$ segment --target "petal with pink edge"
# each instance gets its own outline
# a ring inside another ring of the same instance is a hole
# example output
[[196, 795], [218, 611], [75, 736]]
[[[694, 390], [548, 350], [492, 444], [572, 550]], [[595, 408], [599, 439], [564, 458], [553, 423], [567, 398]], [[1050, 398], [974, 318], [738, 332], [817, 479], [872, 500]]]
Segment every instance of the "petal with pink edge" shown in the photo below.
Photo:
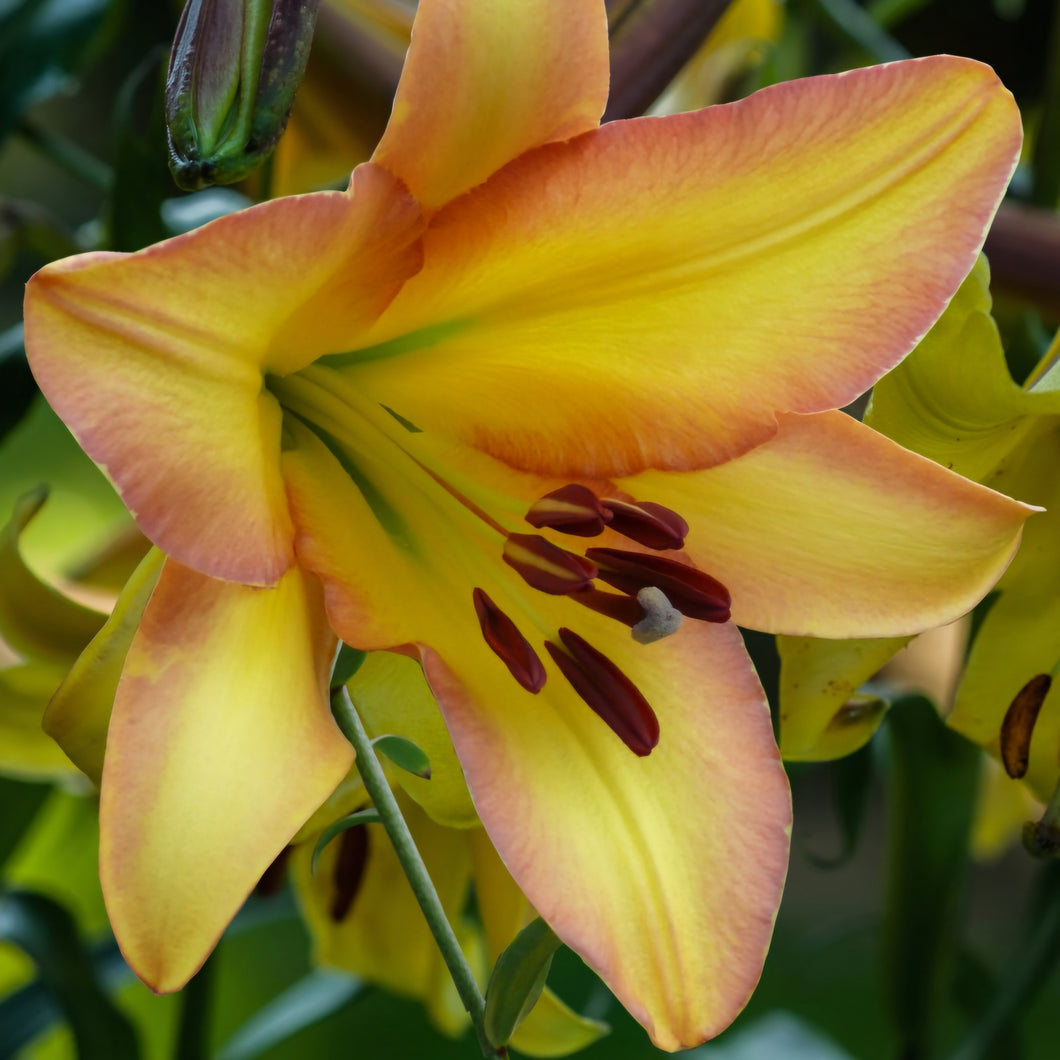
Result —
[[529, 153], [436, 215], [426, 232], [424, 268], [402, 290], [372, 330], [368, 350], [347, 346], [341, 361], [357, 388], [426, 430], [447, 432], [523, 470], [600, 478], [650, 467], [685, 470], [728, 460], [773, 435], [776, 411], [813, 412], [845, 405], [902, 358], [929, 329], [971, 266], [1020, 149], [1019, 112], [990, 69], [970, 60], [936, 57], [777, 85], [733, 104], [679, 116], [611, 123], [592, 133]]
[[[109, 474], [146, 535], [170, 555], [198, 571], [250, 584], [273, 584], [292, 562], [291, 529], [279, 474], [280, 420], [278, 405], [263, 388], [263, 373], [294, 370], [334, 346], [335, 318], [340, 318], [344, 337], [374, 318], [418, 263], [419, 211], [392, 177], [376, 167], [363, 167], [348, 194], [334, 192], [274, 201], [225, 217], [192, 232], [133, 254], [92, 253], [62, 260], [42, 269], [30, 282], [26, 298], [26, 344], [31, 367], [45, 395], [89, 455]], [[320, 314], [322, 299], [335, 316]]]
[[256, 589], [208, 579], [168, 561], [130, 649], [111, 720], [101, 790], [100, 874], [111, 923], [124, 955], [138, 976], [159, 993], [180, 988], [196, 971], [260, 877], [306, 819], [346, 775], [353, 753], [331, 718], [327, 688], [334, 640], [324, 618], [319, 585], [295, 568], [273, 589]]
[[601, 619], [579, 623], [579, 631], [617, 662], [656, 710], [662, 731], [659, 744], [647, 758], [636, 757], [550, 669], [548, 686], [536, 698], [484, 667], [468, 668], [454, 648], [448, 664], [430, 647], [423, 650], [425, 671], [440, 704], [483, 824], [519, 887], [557, 935], [594, 968], [662, 1049], [689, 1047], [721, 1032], [742, 1008], [759, 978], [786, 872], [790, 803], [764, 700], [735, 627], [689, 623], [677, 634], [647, 648], [634, 646]]
[[625, 489], [678, 510], [692, 526], [685, 548], [699, 566], [721, 581], [731, 591], [733, 620], [744, 626], [772, 632], [837, 639], [904, 636], [948, 622], [970, 610], [999, 578], [1018, 546], [1022, 524], [1034, 509], [965, 479], [901, 447], [839, 411], [806, 416], [784, 415], [776, 438], [730, 463], [682, 476], [649, 471], [622, 482]]
[[[568, 599], [534, 591], [500, 558], [504, 539], [478, 506], [462, 502], [434, 477], [460, 458], [426, 435], [407, 432], [384, 413], [395, 433], [368, 444], [346, 439], [356, 486], [334, 455], [304, 427], [290, 432], [295, 445], [283, 455], [300, 561], [324, 579], [330, 624], [351, 645], [417, 652], [441, 709], [480, 818], [518, 885], [561, 938], [598, 970], [624, 1003], [665, 1048], [692, 1045], [721, 1030], [747, 1000], [761, 969], [785, 871], [790, 804], [763, 696], [735, 627], [689, 622], [675, 635], [651, 646], [638, 645], [622, 625]], [[557, 644], [559, 627], [569, 627], [613, 661], [639, 688], [658, 716], [662, 736], [649, 757], [637, 757], [573, 689], [543, 647], [546, 638]], [[514, 622], [547, 669], [547, 683], [535, 696], [519, 683], [484, 638], [471, 599], [478, 587]], [[538, 481], [496, 464], [488, 495], [505, 485], [513, 502]]]
[[372, 158], [402, 179], [422, 205], [434, 209], [477, 185], [516, 156], [539, 145], [569, 138], [597, 126], [606, 104], [609, 80], [607, 24], [603, 5], [596, 0], [477, 0], [473, 4], [448, 0], [420, 0], [412, 32], [412, 42], [400, 80], [389, 125]]

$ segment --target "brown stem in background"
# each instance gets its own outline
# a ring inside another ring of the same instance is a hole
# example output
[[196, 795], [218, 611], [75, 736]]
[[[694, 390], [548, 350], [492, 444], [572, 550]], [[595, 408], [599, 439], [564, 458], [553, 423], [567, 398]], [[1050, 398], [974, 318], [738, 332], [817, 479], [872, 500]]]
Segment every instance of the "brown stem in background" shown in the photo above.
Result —
[[986, 240], [985, 250], [991, 266], [992, 286], [998, 291], [1021, 296], [1035, 303], [1037, 308], [1054, 318], [1060, 318], [1060, 215], [1054, 212], [1006, 201], [1001, 207]]
[[611, 90], [603, 121], [607, 121], [641, 115], [658, 97], [681, 69], [693, 56], [728, 7], [730, 0], [644, 0], [641, 4], [628, 12], [623, 11], [611, 40]]

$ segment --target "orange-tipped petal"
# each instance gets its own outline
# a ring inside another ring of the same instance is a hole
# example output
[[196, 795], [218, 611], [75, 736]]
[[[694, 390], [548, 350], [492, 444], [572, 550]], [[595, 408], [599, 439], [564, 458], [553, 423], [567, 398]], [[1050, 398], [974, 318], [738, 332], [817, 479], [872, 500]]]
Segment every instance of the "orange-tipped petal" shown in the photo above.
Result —
[[[501, 558], [505, 538], [423, 469], [460, 453], [404, 429], [348, 453], [357, 486], [322, 442], [294, 423], [284, 464], [301, 562], [324, 579], [330, 622], [348, 644], [418, 653], [444, 716], [480, 817], [521, 889], [561, 937], [599, 970], [624, 1003], [666, 1048], [693, 1044], [721, 1031], [745, 1002], [759, 974], [783, 880], [790, 806], [764, 700], [734, 626], [687, 621], [676, 634], [650, 645], [638, 644], [626, 627], [567, 597], [534, 590]], [[659, 719], [659, 742], [646, 757], [639, 757], [574, 688], [544, 649], [546, 639], [561, 643], [560, 628], [571, 628], [626, 676]], [[548, 673], [536, 695], [518, 681], [485, 640], [473, 604], [473, 588], [481, 588], [538, 651]], [[521, 475], [472, 452], [471, 463], [494, 488], [497, 508], [524, 514], [534, 500], [563, 484]], [[403, 466], [394, 447], [398, 438], [415, 458]], [[428, 786], [443, 782], [443, 770], [433, 771]]]
[[424, 667], [444, 713], [482, 822], [517, 883], [554, 931], [592, 966], [663, 1049], [692, 1046], [722, 1031], [744, 1005], [760, 974], [785, 873], [790, 812], [786, 785], [761, 692], [734, 627], [689, 623], [676, 635], [646, 648], [618, 638], [594, 615], [587, 636], [612, 652], [659, 715], [660, 744], [646, 758], [637, 757], [550, 671], [549, 685], [536, 697], [451, 653], [452, 666], [430, 649], [424, 649]]
[[[997, 587], [999, 595], [990, 607], [973, 640], [966, 669], [947, 724], [998, 756], [1001, 726], [1009, 706], [1026, 683], [1038, 674], [1052, 673], [1060, 660], [1060, 552], [1056, 546], [1060, 529], [1060, 429], [1054, 416], [1039, 417], [1027, 438], [1009, 456], [992, 481], [1000, 489], [1044, 506], [1048, 510], [1028, 523], [1022, 547]], [[1055, 679], [1033, 728], [1026, 782], [1042, 803], [1050, 800], [1060, 777], [1060, 687]]]
[[91, 457], [107, 471], [146, 535], [170, 555], [199, 571], [253, 585], [274, 583], [292, 562], [291, 529], [279, 473], [280, 418], [278, 405], [263, 387], [264, 372], [289, 372], [334, 346], [335, 320], [320, 314], [321, 299], [339, 315], [344, 336], [373, 320], [417, 263], [418, 210], [393, 178], [375, 167], [364, 167], [349, 193], [325, 193], [265, 203], [135, 254], [90, 253], [48, 265], [30, 281], [26, 299], [26, 344], [31, 366], [43, 392]]
[[443, 430], [519, 468], [571, 477], [625, 475], [649, 466], [685, 470], [726, 460], [764, 441], [776, 430], [774, 411], [813, 412], [846, 404], [907, 353], [932, 324], [971, 266], [1018, 154], [1021, 133], [1016, 105], [989, 68], [969, 60], [941, 56], [778, 85], [736, 103], [681, 116], [623, 122], [530, 153], [437, 214], [426, 232], [424, 269], [405, 286], [370, 334], [375, 347], [344, 359], [354, 385], [425, 430]]
[[58, 685], [45, 710], [42, 722], [44, 730], [63, 750], [72, 762], [98, 785], [103, 771], [107, 734], [117, 690], [128, 651], [152, 594], [165, 561], [164, 555], [157, 549], [151, 549], [127, 581], [110, 614], [99, 631], [83, 649]]
[[[340, 891], [338, 872], [345, 832], [331, 841], [319, 857], [315, 873], [310, 868], [313, 843], [300, 844], [292, 859], [293, 878], [314, 944], [314, 961], [327, 966], [340, 968], [406, 996], [427, 1001], [448, 978], [444, 962], [383, 826], [363, 824], [353, 831], [367, 850], [356, 892], [345, 909], [335, 905]], [[468, 894], [471, 866], [464, 832], [439, 826], [412, 802], [398, 794], [401, 809], [449, 919], [457, 924]]]
[[421, 0], [413, 27], [412, 38], [388, 127], [372, 158], [401, 178], [422, 205], [434, 209], [477, 185], [518, 155], [541, 144], [567, 139], [597, 126], [606, 103], [609, 79], [606, 16], [599, 0], [475, 0], [474, 4], [448, 0]]
[[255, 589], [209, 579], [168, 561], [130, 649], [111, 720], [102, 782], [100, 872], [111, 923], [129, 965], [153, 990], [177, 990], [195, 972], [259, 878], [306, 819], [346, 775], [353, 753], [331, 718], [327, 688], [334, 638], [326, 624], [318, 584], [295, 568], [273, 589]]
[[1022, 523], [1034, 509], [965, 479], [901, 447], [838, 411], [808, 416], [782, 415], [777, 437], [742, 457], [720, 466], [682, 476], [648, 471], [622, 484], [635, 495], [648, 496], [680, 511], [691, 526], [685, 549], [703, 570], [717, 578], [731, 592], [733, 620], [746, 627], [802, 636], [841, 638], [896, 637], [944, 624], [969, 610], [1001, 576], [1019, 542]]

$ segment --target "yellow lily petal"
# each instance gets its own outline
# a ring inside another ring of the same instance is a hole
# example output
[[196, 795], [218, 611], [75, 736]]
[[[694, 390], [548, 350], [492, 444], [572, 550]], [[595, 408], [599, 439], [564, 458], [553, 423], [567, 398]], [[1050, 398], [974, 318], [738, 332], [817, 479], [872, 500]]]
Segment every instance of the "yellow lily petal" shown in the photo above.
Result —
[[98, 785], [102, 776], [107, 733], [116, 693], [128, 650], [160, 574], [165, 557], [158, 549], [152, 549], [144, 558], [124, 587], [111, 613], [96, 636], [86, 646], [56, 688], [43, 716], [43, 728], [56, 742], [75, 765]]
[[882, 437], [841, 412], [781, 417], [777, 437], [741, 458], [705, 471], [678, 476], [651, 471], [622, 482], [633, 495], [652, 498], [681, 512], [692, 528], [686, 547], [692, 558], [731, 591], [733, 620], [750, 628], [805, 636], [855, 638], [903, 636], [948, 622], [969, 610], [999, 578], [1018, 545], [1022, 523], [1034, 509], [964, 479]]
[[[321, 854], [315, 875], [309, 870], [313, 843], [301, 844], [291, 855], [292, 876], [314, 945], [314, 962], [342, 969], [401, 994], [421, 1000], [432, 998], [448, 975], [444, 962], [386, 834], [380, 825], [361, 826], [346, 842], [365, 844], [359, 873], [351, 892], [350, 879], [342, 880], [340, 866], [344, 836], [336, 837]], [[412, 801], [399, 795], [399, 802], [449, 920], [458, 928], [461, 911], [467, 897], [471, 866], [463, 832], [444, 828], [432, 822]], [[459, 1027], [446, 1026], [451, 1033], [463, 1028]]]
[[374, 318], [417, 262], [418, 210], [383, 171], [366, 166], [351, 185], [351, 194], [325, 193], [265, 203], [135, 254], [92, 253], [50, 264], [30, 281], [26, 301], [26, 344], [31, 367], [50, 401], [91, 457], [107, 470], [145, 534], [174, 558], [202, 572], [257, 585], [274, 583], [291, 564], [291, 528], [279, 474], [280, 418], [277, 403], [263, 387], [263, 372], [289, 372], [331, 347], [333, 327], [319, 312], [319, 299], [340, 312], [343, 335]]
[[519, 886], [555, 932], [596, 970], [662, 1049], [690, 1046], [718, 1033], [735, 1017], [756, 983], [770, 935], [786, 864], [788, 798], [764, 703], [735, 628], [688, 625], [677, 634], [637, 654], [614, 643], [614, 632], [601, 622], [578, 624], [588, 641], [615, 658], [657, 712], [662, 732], [659, 744], [647, 759], [635, 757], [552, 671], [543, 693], [533, 698], [503, 674], [461, 665], [459, 676], [430, 649], [423, 649], [425, 671], [439, 700], [484, 825]]
[[395, 778], [409, 796], [425, 808], [436, 822], [454, 827], [470, 827], [479, 823], [451, 743], [433, 697], [416, 660], [386, 652], [371, 652], [349, 683], [349, 690], [370, 735], [394, 734], [412, 740], [425, 752], [431, 765], [431, 779], [424, 780], [402, 770], [395, 770]]
[[448, 0], [420, 0], [413, 26], [412, 38], [388, 127], [372, 158], [401, 178], [421, 204], [432, 210], [473, 188], [521, 153], [547, 143], [565, 140], [597, 126], [607, 100], [609, 77], [606, 16], [598, 0], [478, 0], [471, 4]]
[[[1056, 395], [1028, 393], [1012, 382], [996, 326], [990, 314], [989, 269], [982, 255], [935, 326], [907, 359], [875, 385], [865, 422], [902, 445], [972, 479], [982, 482], [1034, 427], [1036, 414], [1051, 411]], [[883, 702], [853, 697], [859, 685], [877, 671], [908, 639], [826, 640], [781, 636], [777, 641], [782, 660], [780, 700], [782, 754], [788, 759], [815, 760], [834, 758], [851, 752], [869, 739], [886, 712]]]
[[327, 689], [334, 638], [325, 623], [318, 584], [295, 569], [273, 589], [256, 589], [207, 579], [168, 560], [130, 648], [110, 723], [100, 800], [100, 873], [111, 923], [126, 958], [139, 977], [160, 993], [177, 989], [196, 971], [253, 886], [301, 825], [350, 769], [352, 752], [331, 718]]
[[[495, 964], [499, 955], [514, 939], [516, 935], [536, 914], [512, 878], [483, 830], [478, 829], [467, 832], [474, 872], [476, 904], [483, 926], [490, 965]], [[550, 989], [546, 988], [529, 1014], [517, 1028], [512, 1040], [513, 1047], [519, 1052], [538, 1057], [565, 1056], [587, 1047], [608, 1033], [608, 1025], [581, 1016], [560, 1000]]]
[[996, 859], [1004, 854], [1010, 847], [1019, 842], [1024, 823], [1041, 819], [1044, 806], [1035, 799], [1025, 782], [1010, 778], [996, 759], [984, 754], [971, 841], [972, 857], [983, 861]]
[[393, 66], [395, 83], [409, 42], [413, 11], [397, 0], [324, 0], [319, 9], [317, 28], [305, 74], [286, 129], [271, 160], [271, 198], [314, 190], [345, 180], [353, 167], [368, 158], [386, 127], [394, 94], [380, 74], [380, 65]]
[[424, 267], [403, 289], [364, 341], [376, 345], [344, 356], [353, 385], [422, 428], [454, 435], [525, 471], [606, 477], [653, 467], [687, 470], [731, 459], [776, 432], [774, 410], [810, 412], [844, 405], [900, 360], [926, 332], [971, 265], [1019, 150], [1018, 111], [990, 69], [969, 60], [936, 57], [774, 86], [737, 103], [686, 115], [612, 123], [592, 133], [530, 153], [436, 215], [425, 236]]
[[864, 422], [906, 447], [976, 481], [987, 482], [998, 466], [1034, 426], [1035, 416], [1060, 413], [1060, 394], [1045, 385], [1039, 390], [1026, 390], [1011, 379], [997, 326], [991, 315], [992, 301], [989, 289], [989, 267], [982, 255], [941, 318], [911, 356], [876, 384]]
[[911, 638], [860, 639], [828, 641], [802, 637], [782, 637], [777, 640], [781, 663], [780, 690], [780, 745], [782, 756], [788, 760], [820, 761], [843, 757], [857, 750], [871, 738], [886, 712], [887, 704], [871, 697], [856, 698], [857, 689], [878, 671]]
[[[1006, 711], [1019, 690], [1036, 674], [1052, 672], [1060, 657], [1060, 512], [1060, 421], [1051, 416], [1038, 419], [1033, 433], [1010, 455], [1003, 468], [991, 481], [1001, 489], [1045, 506], [1047, 511], [1028, 522], [1022, 547], [997, 587], [999, 595], [979, 627], [948, 724], [997, 755], [1001, 725]], [[1030, 763], [1026, 781], [1036, 796], [1045, 803], [1050, 799], [1060, 776], [1060, 696], [1054, 684], [1038, 716], [1030, 748]]]
[[[593, 966], [663, 1048], [691, 1045], [719, 1032], [743, 1005], [757, 978], [770, 933], [786, 862], [788, 795], [763, 698], [735, 627], [688, 623], [676, 635], [648, 647], [635, 644], [626, 628], [568, 599], [529, 593], [524, 581], [498, 558], [504, 540], [425, 472], [400, 476], [386, 462], [388, 440], [353, 452], [360, 489], [318, 439], [293, 425], [284, 470], [298, 530], [299, 561], [323, 577], [330, 622], [348, 644], [417, 653], [440, 706], [480, 817], [517, 883], [557, 934]], [[657, 712], [663, 736], [649, 758], [638, 758], [583, 701], [551, 662], [541, 643], [568, 625], [618, 664]], [[546, 663], [548, 682], [537, 696], [525, 690], [486, 646], [472, 604], [472, 587], [479, 587], [518, 623]], [[415, 460], [441, 459], [445, 448], [396, 427]], [[517, 501], [537, 480], [507, 470], [508, 485]]]
[[20, 776], [30, 779], [60, 779], [68, 777], [74, 772], [69, 761], [57, 744], [41, 730], [41, 719], [49, 699], [62, 679], [63, 671], [46, 665], [32, 663], [0, 669], [0, 772], [8, 776]]
[[69, 664], [103, 624], [104, 615], [69, 598], [39, 578], [24, 562], [19, 545], [19, 536], [45, 502], [48, 490], [41, 488], [20, 498], [10, 519], [0, 532], [0, 640], [23, 657], [60, 666]]

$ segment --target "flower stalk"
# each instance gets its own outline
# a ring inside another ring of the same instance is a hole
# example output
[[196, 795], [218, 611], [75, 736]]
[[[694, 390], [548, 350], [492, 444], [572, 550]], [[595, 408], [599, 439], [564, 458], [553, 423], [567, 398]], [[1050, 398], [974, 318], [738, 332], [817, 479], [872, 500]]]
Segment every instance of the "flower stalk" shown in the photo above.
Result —
[[331, 703], [336, 722], [355, 750], [357, 768], [375, 807], [453, 979], [462, 1002], [470, 1017], [484, 1058], [499, 1055], [489, 1043], [484, 1030], [485, 1001], [444, 910], [436, 890], [387, 780], [365, 728], [346, 688], [342, 686], [332, 690]]

